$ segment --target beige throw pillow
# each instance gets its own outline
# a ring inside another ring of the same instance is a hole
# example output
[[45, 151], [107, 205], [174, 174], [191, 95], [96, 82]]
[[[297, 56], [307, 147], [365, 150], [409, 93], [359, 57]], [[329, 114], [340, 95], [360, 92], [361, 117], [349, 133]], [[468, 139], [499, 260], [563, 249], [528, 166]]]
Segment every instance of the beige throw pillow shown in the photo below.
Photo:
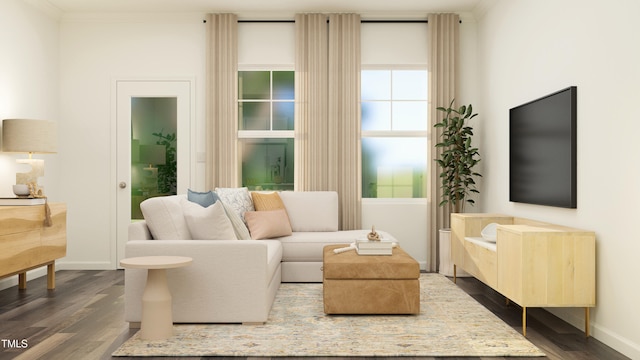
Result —
[[283, 208], [278, 210], [260, 211], [249, 211], [245, 213], [245, 217], [252, 239], [267, 239], [291, 235], [292, 231], [286, 211]]
[[182, 206], [184, 217], [191, 234], [191, 238], [195, 240], [237, 240], [232, 224], [227, 216], [224, 208], [221, 202], [219, 201], [206, 208], [196, 203], [183, 199]]
[[258, 211], [265, 211], [272, 210], [285, 209], [285, 206], [277, 192], [267, 193], [252, 192], [251, 194], [255, 210]]

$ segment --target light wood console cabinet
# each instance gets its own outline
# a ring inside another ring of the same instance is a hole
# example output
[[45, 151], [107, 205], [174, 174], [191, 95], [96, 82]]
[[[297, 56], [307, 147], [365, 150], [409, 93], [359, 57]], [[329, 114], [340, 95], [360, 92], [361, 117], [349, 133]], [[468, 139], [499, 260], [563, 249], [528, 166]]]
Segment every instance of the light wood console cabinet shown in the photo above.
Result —
[[[451, 214], [451, 255], [454, 266], [454, 282], [456, 269], [461, 268], [505, 296], [509, 300], [519, 305], [523, 308], [522, 321], [523, 336], [526, 335], [526, 307], [585, 307], [585, 333], [589, 337], [589, 308], [596, 305], [595, 292], [595, 232], [587, 231], [498, 214]], [[490, 223], [498, 223], [496, 243], [484, 241], [481, 236], [482, 229]]]
[[45, 205], [9, 206], [0, 206], [0, 278], [18, 275], [20, 289], [26, 289], [26, 272], [39, 267], [47, 266], [47, 289], [55, 289], [55, 260], [66, 256], [66, 205], [62, 203], [50, 203], [52, 226], [45, 226]]

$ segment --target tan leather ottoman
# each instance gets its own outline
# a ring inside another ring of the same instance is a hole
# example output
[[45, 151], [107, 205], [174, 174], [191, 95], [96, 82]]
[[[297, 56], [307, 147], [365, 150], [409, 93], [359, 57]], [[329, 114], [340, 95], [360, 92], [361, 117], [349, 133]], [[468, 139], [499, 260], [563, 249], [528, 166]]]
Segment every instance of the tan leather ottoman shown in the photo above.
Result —
[[332, 250], [346, 245], [329, 245], [324, 247], [323, 258], [323, 283], [324, 313], [329, 314], [420, 314], [420, 285], [419, 281], [420, 271], [418, 262], [399, 247], [394, 248], [391, 256], [382, 256], [358, 255], [354, 250], [336, 254]]

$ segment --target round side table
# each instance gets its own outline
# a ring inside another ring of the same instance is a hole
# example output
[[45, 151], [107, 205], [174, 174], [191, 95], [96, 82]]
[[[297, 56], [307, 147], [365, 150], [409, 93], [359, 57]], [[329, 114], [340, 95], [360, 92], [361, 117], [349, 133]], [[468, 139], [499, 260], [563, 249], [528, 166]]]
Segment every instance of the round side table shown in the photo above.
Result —
[[172, 305], [172, 300], [167, 281], [166, 273], [166, 269], [177, 268], [186, 266], [192, 263], [192, 258], [188, 257], [174, 256], [146, 256], [142, 257], [127, 258], [120, 261], [120, 265], [125, 268], [134, 269], [148, 269], [147, 280], [142, 299], [142, 312], [140, 338], [148, 340], [160, 340], [170, 338], [173, 334]]

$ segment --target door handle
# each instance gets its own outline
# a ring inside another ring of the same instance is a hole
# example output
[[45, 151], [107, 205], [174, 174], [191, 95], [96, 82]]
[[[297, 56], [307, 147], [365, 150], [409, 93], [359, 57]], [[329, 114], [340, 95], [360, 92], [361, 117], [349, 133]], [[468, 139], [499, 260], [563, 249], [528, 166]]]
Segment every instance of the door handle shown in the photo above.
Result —
[[119, 186], [121, 189], [125, 189], [127, 187], [127, 183], [123, 181], [124, 182], [121, 182], [120, 181]]

